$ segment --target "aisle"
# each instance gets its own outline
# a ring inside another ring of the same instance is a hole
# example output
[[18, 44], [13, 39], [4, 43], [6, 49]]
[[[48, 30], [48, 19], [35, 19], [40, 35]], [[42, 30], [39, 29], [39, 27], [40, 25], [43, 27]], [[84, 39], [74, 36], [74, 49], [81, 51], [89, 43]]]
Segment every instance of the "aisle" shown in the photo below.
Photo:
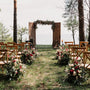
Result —
[[7, 82], [9, 81], [1, 81], [0, 84], [0, 90], [90, 90], [90, 85], [79, 86], [75, 86], [71, 85], [68, 83], [64, 82], [65, 79], [67, 75], [66, 71], [65, 73], [64, 70], [65, 66], [61, 67], [57, 65], [57, 60], [54, 59], [55, 57], [56, 50], [51, 49], [45, 50], [41, 50], [43, 49], [39, 50], [39, 54], [40, 54], [33, 63], [32, 65], [25, 65], [26, 69], [25, 67], [25, 73], [24, 71], [22, 79], [15, 81]]
[[28, 86], [29, 84], [32, 88], [45, 89], [49, 89], [53, 88], [60, 87], [61, 84], [59, 84], [58, 79], [60, 76], [59, 74], [61, 73], [63, 69], [61, 68], [57, 65], [56, 66], [57, 60], [53, 60], [55, 57], [55, 50], [50, 50], [52, 51], [43, 51], [39, 52], [40, 55], [38, 57], [35, 61], [34, 64], [33, 64], [29, 67], [28, 65], [28, 70], [26, 72], [25, 79], [24, 77], [25, 80], [23, 81], [28, 82]]

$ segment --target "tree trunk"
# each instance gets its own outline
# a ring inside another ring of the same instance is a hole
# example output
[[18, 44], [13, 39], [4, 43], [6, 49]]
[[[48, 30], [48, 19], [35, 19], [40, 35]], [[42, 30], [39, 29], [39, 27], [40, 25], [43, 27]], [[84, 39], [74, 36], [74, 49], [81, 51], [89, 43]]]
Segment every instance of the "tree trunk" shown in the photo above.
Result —
[[14, 18], [13, 31], [13, 42], [17, 43], [17, 0], [14, 0]]
[[74, 34], [75, 36], [74, 31], [73, 29], [72, 31], [73, 41], [75, 45], [75, 39]]
[[90, 0], [89, 2], [89, 35], [88, 33], [89, 37], [88, 35], [88, 41], [90, 45]]
[[79, 19], [79, 41], [85, 41], [84, 30], [84, 18], [83, 5], [83, 0], [78, 0], [78, 7]]

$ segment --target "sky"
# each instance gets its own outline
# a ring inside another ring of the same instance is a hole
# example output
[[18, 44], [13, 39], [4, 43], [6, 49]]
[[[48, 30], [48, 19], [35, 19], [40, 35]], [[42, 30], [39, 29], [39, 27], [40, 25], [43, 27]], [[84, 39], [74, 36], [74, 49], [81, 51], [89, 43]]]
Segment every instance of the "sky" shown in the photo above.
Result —
[[[72, 35], [70, 31], [67, 31], [67, 28], [64, 27], [64, 18], [62, 17], [64, 12], [64, 8], [65, 4], [64, 5], [64, 0], [17, 0], [17, 23], [20, 27], [21, 26], [29, 28], [29, 22], [33, 22], [37, 20], [42, 20], [44, 21], [49, 20], [47, 21], [61, 22], [61, 40], [66, 41], [72, 41]], [[1, 10], [0, 15], [0, 22], [2, 22], [6, 28], [12, 29], [9, 27], [13, 26], [13, 1], [15, 0], [0, 0], [0, 6]], [[53, 34], [52, 32], [51, 25], [38, 25], [38, 27], [36, 31], [36, 43], [39, 44], [52, 44], [52, 36], [53, 38], [52, 34]], [[28, 40], [29, 35], [24, 35], [23, 38], [23, 40]], [[78, 37], [77, 40], [78, 42]]]

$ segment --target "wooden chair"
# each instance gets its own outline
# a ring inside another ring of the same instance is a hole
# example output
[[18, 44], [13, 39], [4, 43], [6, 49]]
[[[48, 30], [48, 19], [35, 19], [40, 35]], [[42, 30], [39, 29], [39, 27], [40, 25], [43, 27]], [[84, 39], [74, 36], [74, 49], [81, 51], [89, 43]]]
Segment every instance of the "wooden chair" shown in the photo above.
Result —
[[73, 55], [73, 60], [78, 60], [82, 61], [83, 59], [83, 52], [87, 49], [84, 47], [73, 47], [72, 50], [73, 53], [75, 53], [74, 57]]
[[85, 51], [83, 54], [83, 58], [84, 68], [88, 68], [90, 71], [90, 51]]
[[87, 50], [85, 51], [90, 51], [90, 44], [87, 45]]
[[17, 44], [14, 42], [7, 42], [8, 47], [9, 45], [12, 46]]
[[22, 42], [21, 45], [22, 43], [23, 49], [25, 49], [25, 46], [26, 42]]
[[30, 49], [30, 42], [28, 42], [25, 44], [25, 48]]
[[5, 43], [1, 44], [1, 49], [7, 49], [7, 44], [3, 44]]
[[26, 48], [30, 49], [30, 42], [23, 42], [21, 43], [24, 48], [22, 49], [24, 50]]
[[79, 47], [79, 45], [78, 44], [72, 45], [74, 44], [68, 44], [68, 47], [70, 55], [73, 53], [72, 50], [73, 47]]
[[[80, 48], [82, 47], [73, 47], [72, 50], [72, 56], [71, 54], [72, 63], [75, 63], [73, 62], [77, 60], [79, 63], [80, 64], [82, 64], [83, 58], [83, 53], [84, 53], [86, 48], [84, 47]], [[73, 66], [75, 64], [69, 64], [69, 66]]]
[[87, 52], [87, 48], [88, 42], [84, 41], [80, 41], [80, 47], [85, 47], [86, 49]]
[[8, 51], [12, 53], [16, 51], [14, 50], [17, 50], [17, 46], [13, 45], [14, 46], [8, 45], [7, 46]]
[[[7, 62], [8, 64], [8, 55], [7, 51], [9, 50], [6, 49], [0, 49], [0, 66], [3, 72], [3, 67]], [[4, 52], [4, 53], [3, 54], [3, 52]]]
[[17, 46], [17, 54], [20, 55], [21, 55], [23, 50], [24, 50], [24, 44], [20, 43], [21, 44], [16, 44]]
[[4, 44], [4, 42], [0, 42], [0, 45]]
[[71, 45], [69, 44], [73, 45], [73, 42], [65, 42], [65, 47], [68, 48], [68, 45]]
[[65, 45], [72, 44], [73, 44], [72, 40], [71, 42], [65, 42]]

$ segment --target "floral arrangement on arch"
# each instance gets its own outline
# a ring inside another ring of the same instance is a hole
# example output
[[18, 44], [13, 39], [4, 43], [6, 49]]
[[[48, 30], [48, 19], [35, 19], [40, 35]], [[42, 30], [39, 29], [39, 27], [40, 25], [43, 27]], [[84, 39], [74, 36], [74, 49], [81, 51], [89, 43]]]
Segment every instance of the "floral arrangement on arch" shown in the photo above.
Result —
[[16, 60], [14, 56], [8, 56], [9, 60], [9, 62], [5, 64], [6, 71], [7, 79], [10, 80], [17, 80], [22, 74], [23, 76], [23, 71], [21, 62], [17, 59]]
[[76, 85], [80, 85], [82, 81], [83, 82], [84, 82], [86, 78], [86, 72], [84, 68], [79, 66], [79, 64], [77, 60], [73, 62], [75, 63], [74, 64], [68, 71], [68, 75], [66, 80], [70, 83]]
[[44, 25], [42, 24], [47, 25], [45, 24], [49, 25], [52, 25], [52, 27], [51, 27], [53, 31], [55, 28], [55, 22], [54, 21], [50, 21], [46, 20], [48, 21], [36, 20], [38, 21], [34, 21], [32, 29], [33, 28], [35, 31], [37, 28], [37, 24], [41, 24]]
[[68, 65], [69, 59], [70, 61], [69, 55], [68, 48], [64, 48], [63, 46], [61, 47], [60, 45], [59, 49], [56, 54], [56, 56], [57, 54], [56, 59], [58, 59], [58, 64], [62, 66], [64, 65]]

